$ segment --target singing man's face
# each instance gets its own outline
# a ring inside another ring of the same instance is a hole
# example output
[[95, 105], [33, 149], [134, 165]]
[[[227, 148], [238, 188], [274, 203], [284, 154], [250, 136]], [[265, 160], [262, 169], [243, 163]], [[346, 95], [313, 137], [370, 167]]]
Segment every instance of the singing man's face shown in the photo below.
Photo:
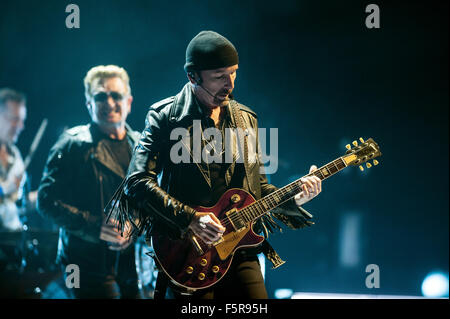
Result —
[[119, 127], [125, 124], [126, 119], [131, 110], [132, 96], [128, 93], [127, 86], [121, 78], [117, 77], [111, 77], [113, 78], [100, 79], [96, 80], [93, 84], [91, 92], [92, 92], [90, 100], [87, 103], [88, 108], [92, 121], [100, 126], [105, 128], [114, 126], [115, 127]]
[[228, 104], [230, 99], [229, 95], [233, 92], [238, 66], [237, 64], [232, 66], [210, 70], [203, 70], [199, 72], [202, 80], [201, 87], [197, 86], [195, 90], [196, 95], [205, 106], [213, 108], [219, 106], [224, 106]]

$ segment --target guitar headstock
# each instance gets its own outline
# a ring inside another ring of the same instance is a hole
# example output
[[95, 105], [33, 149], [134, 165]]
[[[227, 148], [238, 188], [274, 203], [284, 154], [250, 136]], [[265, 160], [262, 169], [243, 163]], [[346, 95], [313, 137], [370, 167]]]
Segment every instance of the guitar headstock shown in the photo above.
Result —
[[378, 165], [379, 162], [374, 158], [376, 158], [382, 155], [379, 147], [377, 143], [371, 138], [365, 141], [361, 138], [359, 138], [360, 144], [356, 141], [352, 141], [353, 147], [349, 144], [346, 145], [347, 150], [346, 154], [342, 158], [345, 162], [347, 166], [352, 165], [354, 166], [359, 165], [360, 169], [364, 171], [364, 167], [360, 164], [366, 163], [366, 167], [369, 168], [373, 165], [367, 161], [372, 160], [374, 165]]

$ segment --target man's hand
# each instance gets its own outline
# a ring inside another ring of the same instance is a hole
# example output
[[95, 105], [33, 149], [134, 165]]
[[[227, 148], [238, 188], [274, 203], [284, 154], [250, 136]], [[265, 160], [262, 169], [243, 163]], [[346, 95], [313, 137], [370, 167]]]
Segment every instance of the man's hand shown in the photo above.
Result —
[[123, 238], [120, 233], [117, 229], [117, 224], [115, 220], [111, 220], [107, 222], [109, 223], [104, 223], [101, 228], [100, 239], [104, 241], [108, 242], [108, 248], [115, 251], [122, 250], [128, 247], [132, 243], [132, 239], [130, 236], [132, 228], [129, 222], [127, 221], [124, 227]]
[[[314, 175], [301, 178], [302, 186], [302, 191], [295, 196], [294, 198], [297, 206], [300, 206], [306, 203], [318, 195], [322, 190], [321, 183], [321, 179]], [[318, 168], [314, 165], [311, 165], [309, 173], [314, 172]]]
[[217, 218], [213, 213], [206, 213], [196, 212], [189, 226], [189, 227], [197, 237], [198, 237], [207, 244], [211, 244], [219, 240], [222, 236], [226, 228], [222, 226], [220, 222]]

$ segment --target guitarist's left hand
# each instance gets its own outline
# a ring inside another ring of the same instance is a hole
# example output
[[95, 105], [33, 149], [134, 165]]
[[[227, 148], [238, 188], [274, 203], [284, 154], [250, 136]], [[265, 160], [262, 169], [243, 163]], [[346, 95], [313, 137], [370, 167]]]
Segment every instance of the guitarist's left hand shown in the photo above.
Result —
[[[321, 183], [321, 179], [314, 175], [308, 176], [301, 179], [302, 183], [302, 191], [295, 196], [294, 198], [297, 206], [300, 206], [308, 202], [319, 194], [322, 190]], [[314, 172], [318, 168], [313, 164], [310, 168], [309, 173]]]

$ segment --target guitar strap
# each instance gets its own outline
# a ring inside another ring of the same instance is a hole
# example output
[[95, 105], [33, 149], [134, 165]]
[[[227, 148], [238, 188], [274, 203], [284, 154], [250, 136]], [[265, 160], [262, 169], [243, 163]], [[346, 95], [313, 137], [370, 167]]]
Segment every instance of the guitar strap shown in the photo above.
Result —
[[[249, 175], [248, 160], [248, 154], [247, 135], [248, 137], [247, 129], [244, 125], [241, 113], [237, 102], [231, 99], [230, 104], [232, 115], [237, 126], [240, 130], [236, 130], [239, 138], [239, 145], [244, 147], [243, 154], [244, 152], [244, 165], [248, 186], [251, 191], [252, 186], [251, 186]], [[277, 268], [286, 262], [280, 258], [280, 257], [270, 244], [268, 242], [266, 238], [261, 245], [261, 249], [265, 256], [272, 264], [272, 269]]]
[[230, 104], [232, 115], [236, 124], [238, 128], [237, 133], [239, 140], [238, 147], [242, 153], [241, 147], [243, 146], [244, 165], [245, 173], [248, 185], [251, 191], [251, 185], [249, 176], [248, 159], [248, 153], [247, 128], [244, 126], [241, 111], [240, 113], [239, 107], [237, 102], [233, 100], [230, 100]]
[[276, 269], [277, 268], [285, 263], [285, 261], [280, 258], [280, 257], [267, 240], [266, 238], [261, 245], [262, 252], [263, 252], [265, 256], [272, 264], [272, 269]]

